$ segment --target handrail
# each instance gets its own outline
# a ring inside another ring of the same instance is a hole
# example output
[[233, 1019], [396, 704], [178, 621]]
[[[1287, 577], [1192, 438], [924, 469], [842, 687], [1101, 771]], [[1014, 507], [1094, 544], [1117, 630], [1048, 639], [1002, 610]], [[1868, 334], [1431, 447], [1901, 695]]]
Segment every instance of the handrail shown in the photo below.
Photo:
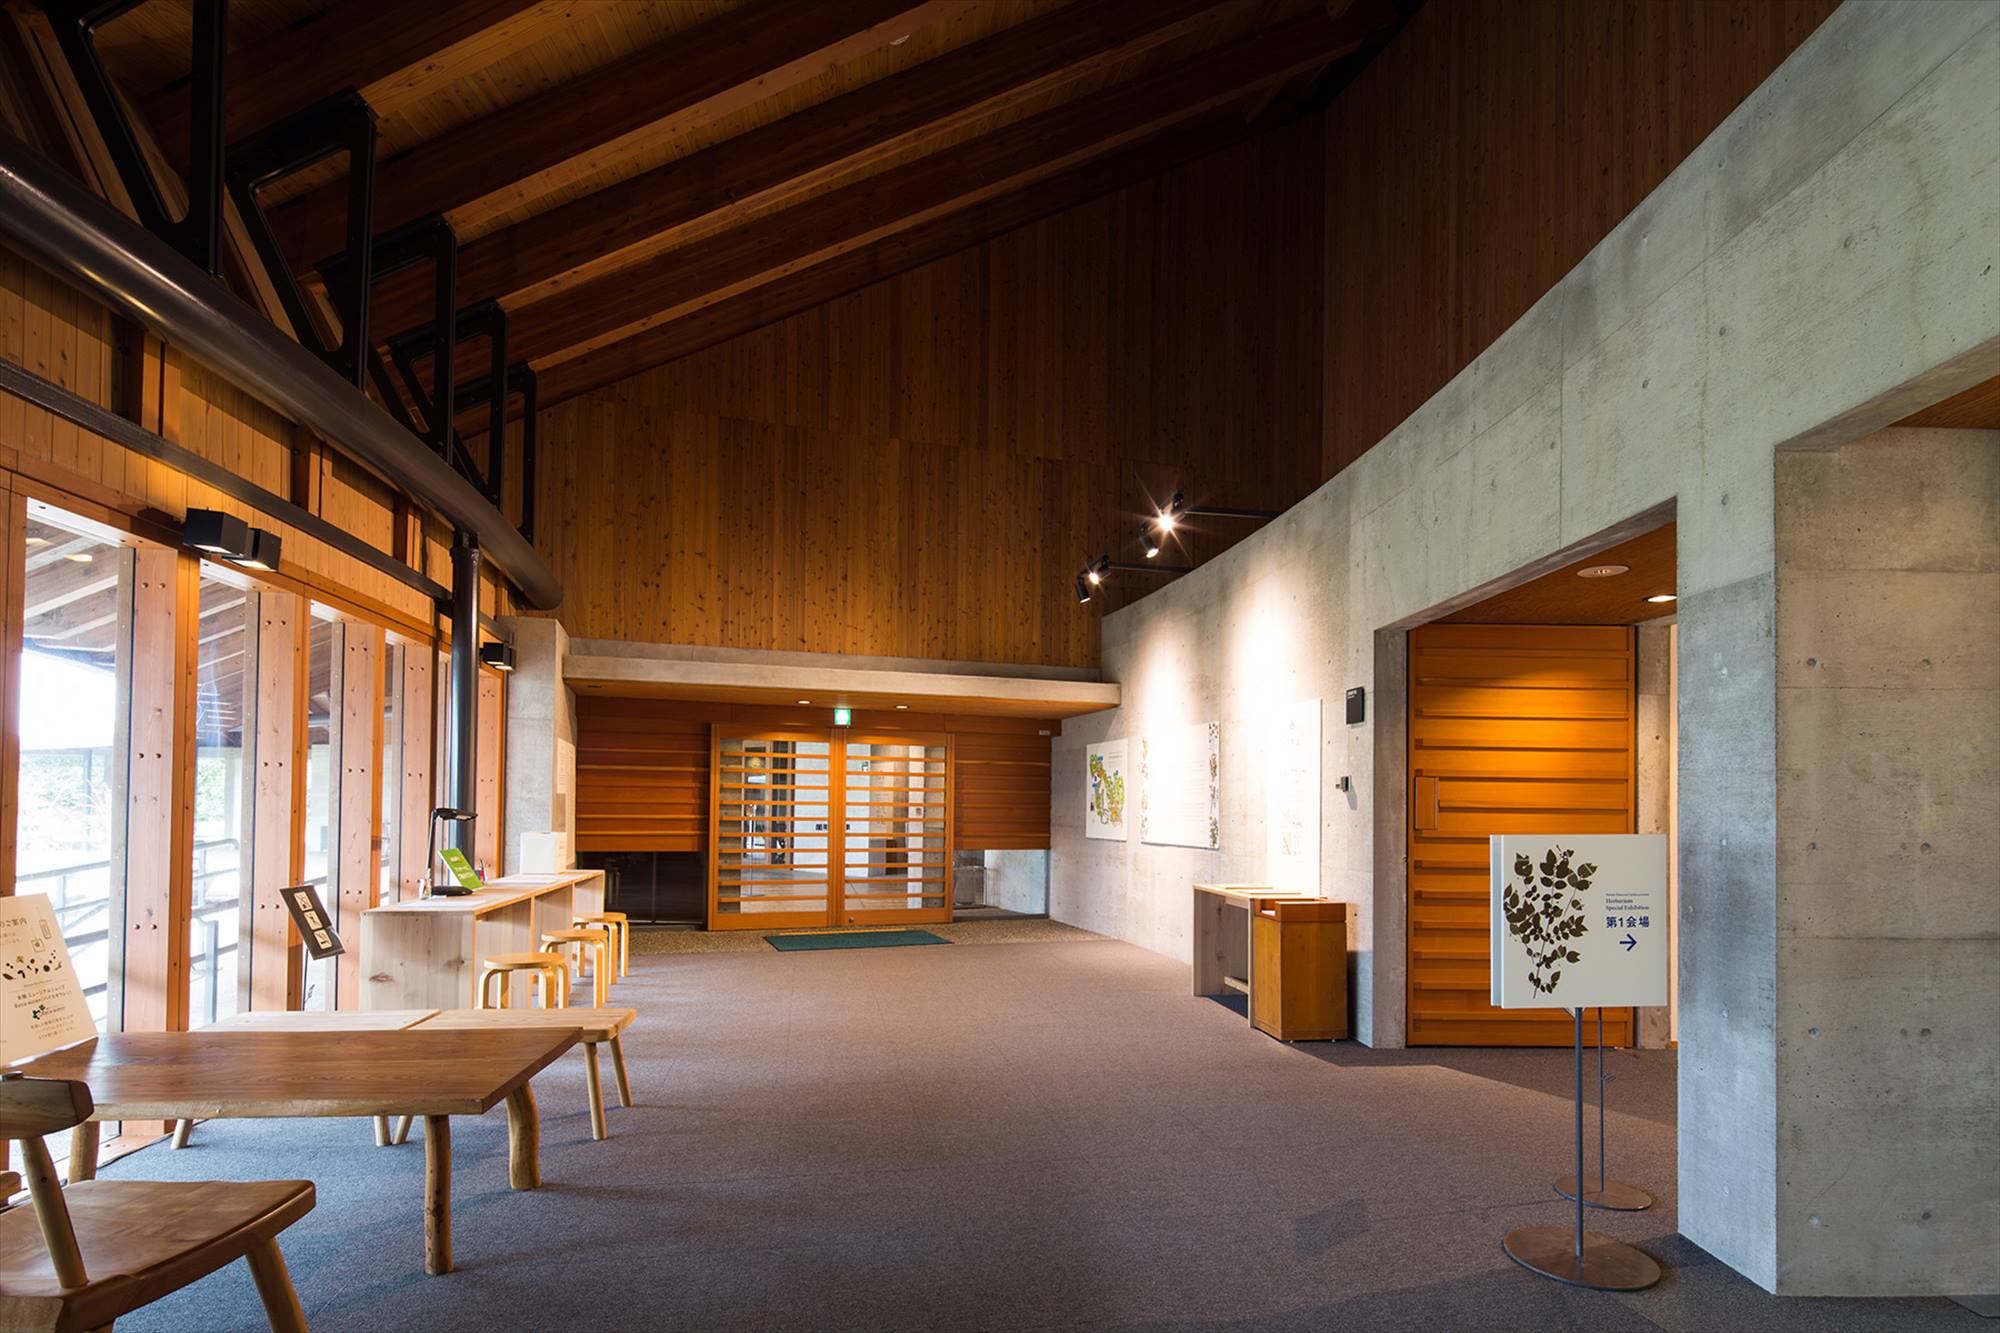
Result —
[[0, 233], [21, 250], [102, 298], [173, 345], [184, 349], [255, 397], [359, 459], [458, 528], [475, 535], [483, 553], [536, 609], [552, 610], [562, 601], [562, 587], [544, 558], [481, 492], [376, 404], [305, 349], [259, 317], [212, 277], [17, 139], [0, 133]]

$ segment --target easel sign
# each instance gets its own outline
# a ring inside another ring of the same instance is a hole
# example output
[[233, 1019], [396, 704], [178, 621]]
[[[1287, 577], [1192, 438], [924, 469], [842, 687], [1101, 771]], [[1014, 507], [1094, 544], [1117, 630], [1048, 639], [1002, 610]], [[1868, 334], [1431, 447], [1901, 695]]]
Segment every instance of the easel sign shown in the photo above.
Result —
[[0, 896], [0, 1062], [14, 1063], [99, 1034], [47, 895]]
[[1665, 1005], [1668, 1001], [1667, 851], [1663, 835], [1499, 835], [1491, 839], [1491, 1002], [1499, 1008], [1585, 1008]]
[[314, 887], [309, 884], [285, 888], [283, 895], [288, 910], [298, 929], [307, 952], [315, 961], [344, 953], [344, 948]]

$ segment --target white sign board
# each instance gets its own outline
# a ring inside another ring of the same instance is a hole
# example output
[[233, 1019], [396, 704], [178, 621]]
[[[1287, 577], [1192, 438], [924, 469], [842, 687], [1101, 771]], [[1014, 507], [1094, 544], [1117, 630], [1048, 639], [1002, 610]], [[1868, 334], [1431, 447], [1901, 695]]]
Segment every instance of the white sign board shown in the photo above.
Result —
[[1494, 836], [1490, 843], [1492, 1003], [1501, 1008], [1648, 1006], [1668, 1001], [1667, 945], [1669, 936], [1666, 841], [1662, 835], [1509, 835]]
[[1267, 880], [1275, 887], [1316, 895], [1320, 888], [1320, 782], [1321, 702], [1314, 698], [1281, 708], [1269, 719], [1264, 770], [1267, 813]]
[[1113, 740], [1087, 746], [1086, 801], [1084, 827], [1086, 838], [1124, 840], [1126, 836], [1125, 816], [1127, 797], [1126, 765], [1127, 745], [1124, 740]]
[[1140, 741], [1140, 838], [1147, 843], [1214, 849], [1219, 847], [1219, 723], [1211, 722], [1152, 733]]
[[0, 1062], [14, 1063], [99, 1034], [46, 894], [0, 897]]

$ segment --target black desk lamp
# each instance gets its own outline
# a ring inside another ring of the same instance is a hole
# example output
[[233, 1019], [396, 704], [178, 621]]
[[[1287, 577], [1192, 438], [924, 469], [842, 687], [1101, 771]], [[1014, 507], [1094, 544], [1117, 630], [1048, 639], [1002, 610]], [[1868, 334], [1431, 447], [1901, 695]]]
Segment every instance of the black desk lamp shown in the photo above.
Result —
[[430, 885], [430, 896], [467, 896], [473, 891], [452, 881], [445, 881], [435, 876], [437, 856], [437, 831], [440, 822], [468, 823], [475, 819], [475, 812], [448, 807], [438, 807], [431, 812], [429, 832], [429, 843], [426, 866], [426, 878]]

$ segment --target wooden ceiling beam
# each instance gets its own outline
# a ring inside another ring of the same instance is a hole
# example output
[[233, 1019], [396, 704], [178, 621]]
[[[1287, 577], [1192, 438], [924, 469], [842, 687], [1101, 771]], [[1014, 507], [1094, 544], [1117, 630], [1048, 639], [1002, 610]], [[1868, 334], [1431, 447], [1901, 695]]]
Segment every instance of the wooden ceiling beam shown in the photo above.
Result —
[[1138, 80], [1084, 97], [936, 153], [760, 217], [750, 224], [692, 242], [640, 265], [566, 288], [557, 296], [510, 312], [510, 353], [537, 367], [594, 350], [854, 249], [864, 248], [902, 231], [1009, 194], [1041, 178], [1124, 147], [1361, 46], [1373, 29], [1347, 20], [1330, 23], [1317, 10]]
[[[225, 141], [233, 143], [350, 86], [367, 96], [374, 87], [414, 67], [429, 66], [433, 79], [450, 78], [453, 70], [484, 64], [519, 41], [533, 25], [515, 22], [542, 4], [542, 0], [356, 0], [340, 0], [299, 23], [248, 48], [229, 52]], [[176, 167], [183, 165], [188, 139], [190, 109], [183, 80], [145, 98], [140, 106]]]
[[[1016, 229], [1146, 180], [1253, 137], [1264, 128], [1246, 125], [1238, 113], [1179, 128], [1133, 149], [1059, 173], [1002, 199], [901, 232], [870, 248], [855, 250], [653, 328], [640, 335], [558, 363], [538, 375], [538, 394], [542, 409], [671, 362], [852, 293], [869, 285], [985, 243]], [[484, 427], [484, 415], [464, 417], [467, 429]]]
[[[524, 201], [622, 159], [648, 141], [679, 127], [717, 118], [819, 75], [834, 65], [890, 43], [949, 11], [947, 0], [758, 0], [689, 32], [641, 49], [596, 70], [438, 136], [376, 166], [375, 224], [381, 232], [433, 213], [446, 213], [502, 193]], [[304, 267], [338, 250], [343, 242], [345, 183], [335, 180], [276, 210], [272, 220], [286, 254]]]
[[[462, 248], [457, 266], [461, 304], [537, 296], [547, 284], [634, 246], [666, 242], [696, 222], [712, 224], [814, 185], [840, 172], [872, 164], [926, 136], [943, 132], [1157, 46], [1217, 19], [1212, 0], [1107, 0], [1060, 9], [480, 238]], [[424, 325], [432, 316], [426, 275], [412, 270], [386, 280], [377, 290], [371, 324], [389, 334]]]

